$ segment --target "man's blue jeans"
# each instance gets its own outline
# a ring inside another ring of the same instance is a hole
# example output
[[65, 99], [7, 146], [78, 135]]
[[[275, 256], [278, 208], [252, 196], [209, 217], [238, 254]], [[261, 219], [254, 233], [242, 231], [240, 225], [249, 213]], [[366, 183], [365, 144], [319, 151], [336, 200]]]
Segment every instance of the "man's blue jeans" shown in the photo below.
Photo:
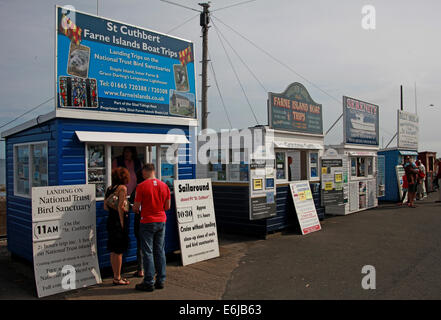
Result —
[[141, 223], [139, 231], [142, 245], [144, 272], [144, 283], [147, 285], [153, 285], [155, 282], [155, 272], [156, 274], [156, 282], [160, 283], [164, 283], [166, 276], [166, 272], [165, 243], [165, 222], [156, 222], [154, 223]]

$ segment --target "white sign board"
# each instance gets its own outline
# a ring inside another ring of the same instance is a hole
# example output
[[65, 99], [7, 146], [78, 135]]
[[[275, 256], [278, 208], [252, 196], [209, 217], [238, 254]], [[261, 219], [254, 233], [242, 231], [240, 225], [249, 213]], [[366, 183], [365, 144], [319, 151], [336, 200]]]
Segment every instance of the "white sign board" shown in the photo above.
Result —
[[32, 188], [32, 225], [34, 270], [38, 297], [43, 297], [96, 284], [102, 282], [97, 258], [96, 239], [96, 218], [95, 185], [70, 185], [66, 186], [36, 187]]
[[219, 256], [219, 249], [216, 222], [213, 199], [211, 179], [194, 179], [190, 180], [174, 180], [174, 187], [176, 206], [182, 261], [183, 266], [209, 259], [214, 258]]
[[309, 183], [309, 181], [296, 181], [290, 183], [290, 188], [296, 211], [297, 216], [301, 229], [303, 235], [313, 232], [321, 230], [321, 226], [318, 218], [312, 194]]
[[359, 211], [359, 206], [360, 208], [359, 201], [359, 184], [356, 180], [356, 182], [350, 182], [349, 185], [349, 210], [350, 212]]
[[405, 112], [398, 109], [398, 124], [397, 147], [401, 149], [418, 150], [419, 123], [419, 119], [417, 115], [412, 113]]
[[[403, 197], [403, 192], [404, 194], [403, 187], [403, 176], [405, 175], [405, 171], [403, 166], [402, 165], [398, 165], [394, 168], [396, 168], [396, 176], [398, 185], [399, 197], [400, 201]], [[407, 199], [407, 195], [406, 193], [406, 197], [405, 201]]]

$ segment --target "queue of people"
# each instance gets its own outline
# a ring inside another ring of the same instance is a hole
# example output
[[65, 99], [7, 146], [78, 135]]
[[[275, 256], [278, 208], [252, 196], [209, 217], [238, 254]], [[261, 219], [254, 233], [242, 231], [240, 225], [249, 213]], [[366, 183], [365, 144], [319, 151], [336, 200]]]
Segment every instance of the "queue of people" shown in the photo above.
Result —
[[134, 225], [134, 234], [137, 240], [137, 270], [134, 277], [144, 278], [142, 282], [136, 285], [136, 290], [147, 291], [164, 288], [166, 273], [165, 242], [165, 234], [166, 212], [170, 207], [170, 190], [165, 183], [156, 178], [156, 172], [154, 164], [148, 163], [143, 166], [136, 153], [136, 147], [125, 147], [121, 156], [117, 157], [112, 164], [112, 182], [105, 195], [104, 207], [109, 213], [107, 222], [108, 240], [107, 246], [110, 253], [110, 259], [113, 272], [113, 285], [129, 285], [130, 281], [121, 277], [122, 258], [124, 253], [128, 248], [129, 241], [128, 220], [128, 214], [131, 205], [135, 214]]
[[[134, 233], [137, 240], [137, 256], [138, 266], [134, 277], [140, 277], [144, 279], [134, 287], [138, 290], [150, 292], [164, 287], [166, 276], [165, 237], [166, 212], [170, 207], [170, 189], [165, 183], [156, 178], [156, 172], [154, 164], [148, 163], [143, 166], [136, 153], [136, 147], [125, 147], [121, 156], [117, 157], [112, 164], [112, 184], [107, 190], [105, 196], [104, 207], [109, 213], [107, 222], [108, 240], [107, 246], [110, 253], [110, 259], [113, 272], [113, 285], [129, 285], [130, 281], [121, 276], [122, 259], [124, 252], [128, 249], [129, 239], [129, 234], [127, 226], [128, 214], [131, 205], [135, 214]], [[415, 208], [415, 200], [423, 199], [426, 193], [425, 188], [426, 171], [424, 165], [418, 160], [415, 164], [409, 156], [405, 156], [403, 165], [405, 172], [403, 179], [403, 196], [399, 204], [402, 205], [407, 195], [407, 206]], [[441, 162], [438, 158], [435, 163], [436, 181], [438, 185], [439, 198], [437, 202], [441, 202]]]
[[[410, 207], [415, 208], [415, 200], [421, 200], [427, 197], [427, 191], [425, 186], [427, 175], [426, 169], [422, 162], [418, 160], [414, 163], [409, 155], [404, 158], [403, 166], [405, 173], [402, 178], [403, 184], [402, 183], [403, 195], [398, 204], [402, 206], [407, 196], [407, 200], [406, 204]], [[434, 202], [441, 202], [441, 159], [436, 159], [435, 162], [434, 172], [433, 187], [434, 191], [438, 191], [439, 195], [439, 199]]]

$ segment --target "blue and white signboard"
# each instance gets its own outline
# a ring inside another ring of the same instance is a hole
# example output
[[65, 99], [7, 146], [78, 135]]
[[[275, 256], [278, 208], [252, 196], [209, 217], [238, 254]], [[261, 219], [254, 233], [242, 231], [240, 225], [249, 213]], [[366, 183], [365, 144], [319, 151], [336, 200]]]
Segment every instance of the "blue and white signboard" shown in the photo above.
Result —
[[68, 10], [63, 7], [56, 7], [56, 77], [57, 109], [83, 110], [162, 116], [196, 118], [194, 51], [192, 42], [175, 38], [145, 29], [88, 14]]
[[379, 106], [348, 97], [344, 96], [343, 99], [343, 105], [344, 139], [345, 143], [352, 144], [378, 146], [379, 144]]

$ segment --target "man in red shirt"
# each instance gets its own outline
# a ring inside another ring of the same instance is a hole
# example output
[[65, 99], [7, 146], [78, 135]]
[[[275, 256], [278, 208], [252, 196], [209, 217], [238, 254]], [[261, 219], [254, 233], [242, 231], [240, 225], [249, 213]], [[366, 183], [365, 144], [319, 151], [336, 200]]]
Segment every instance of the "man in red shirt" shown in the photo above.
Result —
[[[166, 276], [166, 261], [164, 248], [165, 242], [165, 234], [166, 212], [170, 207], [170, 190], [166, 184], [156, 178], [154, 165], [150, 163], [144, 166], [142, 172], [145, 180], [137, 186], [135, 200], [133, 207], [133, 211], [137, 213], [141, 212], [141, 218], [139, 232], [142, 244], [144, 271], [144, 279], [142, 283], [136, 285], [137, 290], [152, 292], [155, 289], [163, 289]], [[156, 274], [156, 282], [155, 279], [155, 272]]]

